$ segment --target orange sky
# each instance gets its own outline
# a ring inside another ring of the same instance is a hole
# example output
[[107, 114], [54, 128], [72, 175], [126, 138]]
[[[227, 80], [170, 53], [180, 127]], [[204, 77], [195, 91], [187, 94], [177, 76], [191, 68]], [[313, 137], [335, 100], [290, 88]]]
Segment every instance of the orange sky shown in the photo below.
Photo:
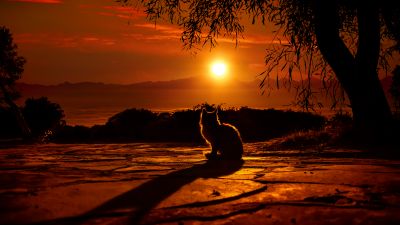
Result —
[[208, 45], [195, 56], [190, 52], [182, 49], [182, 44], [179, 39], [181, 30], [167, 23], [161, 23], [156, 26], [146, 21], [145, 14], [139, 11], [122, 7], [112, 0], [0, 0], [0, 23], [10, 28], [19, 47], [19, 53], [28, 59], [22, 81], [30, 83], [55, 84], [66, 81], [73, 82], [89, 81], [111, 83], [121, 83], [125, 84], [151, 80], [167, 80], [198, 76], [208, 76], [210, 62], [219, 59], [225, 60], [228, 64], [230, 76], [243, 81], [254, 80], [259, 73], [263, 71], [264, 59], [264, 51], [271, 41], [272, 35], [265, 27], [251, 25], [246, 27], [245, 38], [241, 40], [238, 49], [230, 39], [220, 39], [218, 47], [210, 52]]

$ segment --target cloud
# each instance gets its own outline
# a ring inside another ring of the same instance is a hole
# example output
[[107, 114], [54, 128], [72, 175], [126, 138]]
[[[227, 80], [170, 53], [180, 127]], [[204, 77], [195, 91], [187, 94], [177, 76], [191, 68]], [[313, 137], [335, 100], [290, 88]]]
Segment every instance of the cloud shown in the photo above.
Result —
[[139, 14], [143, 16], [146, 16], [146, 14], [138, 9], [132, 8], [133, 7], [116, 6], [104, 6], [101, 8], [108, 10], [116, 11], [120, 13], [134, 13]]
[[[177, 26], [163, 24], [145, 23], [134, 24], [135, 28], [136, 27], [145, 29], [149, 31], [153, 31], [156, 32], [152, 34], [148, 32], [144, 33], [142, 32], [143, 35], [137, 36], [139, 35], [134, 35], [136, 39], [149, 40], [157, 40], [176, 39], [180, 39], [182, 33], [182, 29]], [[288, 42], [287, 40], [281, 37], [275, 37], [271, 34], [247, 34], [242, 37], [238, 37], [238, 44], [242, 47], [247, 48], [251, 45], [260, 45], [281, 44], [287, 44]], [[236, 39], [227, 37], [217, 37], [217, 42], [223, 43], [236, 44]]]
[[86, 49], [91, 48], [95, 49], [101, 47], [105, 47], [115, 45], [117, 39], [108, 37], [82, 34], [83, 35], [65, 35], [46, 33], [38, 33], [34, 34], [30, 33], [19, 34], [15, 35], [15, 42], [18, 44], [38, 45], [42, 45], [54, 47], [59, 48], [69, 48]]
[[81, 4], [78, 6], [82, 9], [91, 9], [98, 15], [105, 16], [116, 17], [128, 20], [134, 20], [146, 17], [146, 13], [142, 9], [133, 7], [123, 6], [103, 5], [104, 6], [92, 4]]
[[[15, 43], [25, 49], [62, 49], [80, 52], [90, 52], [95, 53], [108, 52], [118, 52], [122, 54], [130, 53], [134, 52], [138, 53], [160, 55], [181, 54], [180, 42], [176, 40], [175, 36], [155, 35], [150, 35], [134, 33], [124, 33], [116, 35], [86, 34], [69, 34], [43, 33], [25, 33], [14, 35]], [[160, 46], [163, 46], [162, 51], [160, 51]]]
[[112, 12], [110, 14], [120, 18], [127, 19], [132, 19], [145, 18], [146, 16], [145, 12], [140, 10], [139, 8], [128, 7], [120, 6], [102, 6], [103, 11], [104, 10], [107, 10], [107, 12]]
[[[238, 36], [238, 43], [241, 47], [245, 47], [248, 45], [258, 45], [283, 44], [287, 44], [288, 42], [287, 40], [282, 38], [280, 39], [274, 38], [274, 36], [265, 34], [266, 35], [246, 35], [242, 38]], [[218, 43], [219, 42], [236, 44], [236, 39], [234, 38], [217, 38]]]
[[173, 34], [179, 34], [179, 36], [182, 32], [182, 30], [174, 26], [164, 25], [157, 24], [151, 23], [142, 23], [140, 24], [135, 24], [134, 26], [138, 27], [143, 28], [151, 29], [159, 31], [162, 33]]
[[34, 3], [49, 4], [59, 4], [64, 2], [61, 0], [9, 0], [7, 1], [14, 2], [19, 2]]
[[167, 25], [163, 25], [159, 24], [155, 25], [154, 23], [140, 23], [138, 24], [134, 24], [134, 26], [142, 30], [143, 31], [138, 34], [125, 34], [125, 36], [129, 36], [134, 38], [138, 40], [151, 40], [155, 41], [170, 40], [179, 40], [181, 36], [182, 30], [175, 26]]

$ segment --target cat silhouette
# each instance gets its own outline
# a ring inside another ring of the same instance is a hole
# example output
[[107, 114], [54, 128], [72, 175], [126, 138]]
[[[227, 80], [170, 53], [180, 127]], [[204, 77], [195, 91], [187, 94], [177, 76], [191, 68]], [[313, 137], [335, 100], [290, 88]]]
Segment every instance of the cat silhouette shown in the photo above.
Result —
[[243, 150], [243, 146], [241, 137], [239, 132], [237, 128], [230, 124], [220, 122], [218, 114], [218, 109], [212, 112], [208, 112], [204, 109], [202, 109], [200, 117], [200, 130], [201, 134], [205, 141], [209, 144], [211, 148], [211, 152], [206, 154], [206, 158], [210, 160], [219, 158], [224, 159], [238, 160], [242, 158]]

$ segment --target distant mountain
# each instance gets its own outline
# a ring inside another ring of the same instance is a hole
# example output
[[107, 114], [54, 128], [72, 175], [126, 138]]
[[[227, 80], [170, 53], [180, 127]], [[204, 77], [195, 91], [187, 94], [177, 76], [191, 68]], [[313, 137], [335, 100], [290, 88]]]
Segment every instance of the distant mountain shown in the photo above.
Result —
[[[236, 81], [232, 80], [224, 84], [219, 84], [210, 80], [195, 78], [187, 78], [167, 81], [145, 82], [130, 84], [108, 84], [91, 82], [71, 83], [67, 82], [55, 85], [46, 85], [18, 83], [17, 87], [22, 94], [23, 98], [46, 96], [55, 101], [60, 103], [66, 105], [66, 101], [77, 104], [84, 102], [89, 105], [95, 102], [103, 102], [104, 105], [115, 104], [123, 105], [127, 107], [136, 107], [163, 108], [189, 107], [203, 102], [224, 103], [235, 106], [239, 104], [245, 104], [240, 99], [246, 98], [250, 105], [260, 107], [266, 105], [265, 97], [261, 95], [261, 91], [258, 86], [259, 81], [247, 82]], [[250, 93], [252, 101], [248, 99]]]
[[[214, 81], [192, 77], [190, 78], [180, 79], [165, 81], [149, 81], [130, 84], [107, 84], [99, 82], [84, 82], [74, 83], [66, 82], [55, 85], [44, 85], [36, 84], [18, 83], [17, 86], [22, 90], [37, 89], [80, 89], [78, 90], [86, 89], [90, 90], [101, 89], [121, 89], [119, 88], [128, 89], [145, 89], [149, 88], [156, 89], [196, 89], [207, 88], [213, 85]], [[236, 81], [231, 81], [226, 85], [230, 86], [252, 88], [256, 87], [259, 81], [249, 82]]]
[[234, 107], [247, 106], [257, 108], [282, 108], [289, 104], [293, 95], [286, 90], [282, 89], [276, 92], [272, 92], [269, 96], [261, 94], [259, 87], [259, 81], [245, 82], [233, 80], [220, 85], [216, 81], [192, 77], [192, 78], [172, 80], [168, 81], [144, 82], [124, 85], [120, 84], [108, 84], [91, 82], [71, 83], [67, 82], [55, 85], [47, 85], [18, 83], [17, 88], [21, 91], [23, 98], [19, 101], [20, 105], [25, 98], [46, 96], [52, 101], [60, 104], [67, 116], [67, 122], [74, 124], [86, 124], [103, 123], [110, 116], [127, 108], [146, 108], [159, 111], [187, 108], [206, 102], [214, 104], [219, 104], [224, 103], [230, 107]]
[[[111, 116], [127, 108], [145, 108], [162, 111], [186, 108], [190, 108], [198, 104], [206, 102], [214, 104], [219, 104], [223, 103], [229, 107], [234, 107], [247, 106], [255, 108], [287, 108], [294, 99], [295, 91], [295, 86], [300, 83], [293, 81], [291, 91], [284, 87], [285, 83], [284, 81], [279, 82], [279, 89], [276, 88], [276, 80], [270, 79], [268, 81], [275, 91], [267, 92], [262, 96], [262, 91], [259, 87], [260, 81], [256, 80], [247, 82], [232, 80], [224, 84], [219, 84], [214, 81], [195, 77], [190, 78], [165, 81], [153, 81], [130, 84], [108, 84], [92, 82], [71, 83], [67, 82], [55, 85], [47, 85], [18, 83], [17, 88], [21, 91], [23, 98], [20, 99], [20, 105], [25, 98], [46, 96], [52, 101], [60, 104], [67, 116], [67, 122], [71, 124], [82, 124], [91, 125], [99, 123], [103, 123]], [[311, 86], [316, 90], [322, 88], [322, 82], [318, 79], [311, 79]], [[387, 77], [382, 80], [382, 84], [386, 92], [390, 87], [391, 81], [391, 77]]]

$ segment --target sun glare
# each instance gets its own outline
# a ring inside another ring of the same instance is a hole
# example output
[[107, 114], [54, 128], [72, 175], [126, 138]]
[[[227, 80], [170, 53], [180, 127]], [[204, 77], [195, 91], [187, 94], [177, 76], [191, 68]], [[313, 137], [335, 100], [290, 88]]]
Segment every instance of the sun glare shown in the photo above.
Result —
[[227, 65], [223, 62], [215, 62], [211, 65], [211, 69], [212, 75], [216, 78], [224, 78], [226, 76], [227, 70]]

